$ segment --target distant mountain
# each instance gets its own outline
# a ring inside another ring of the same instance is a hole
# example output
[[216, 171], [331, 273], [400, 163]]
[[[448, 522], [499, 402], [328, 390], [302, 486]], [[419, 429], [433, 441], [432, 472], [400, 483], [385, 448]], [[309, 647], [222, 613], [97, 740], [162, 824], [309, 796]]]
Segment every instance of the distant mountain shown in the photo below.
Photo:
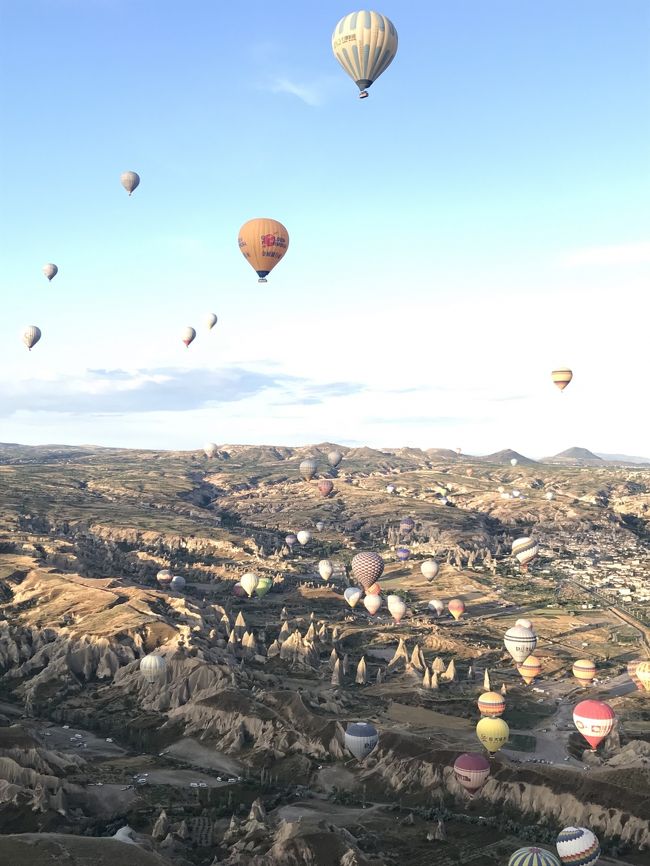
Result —
[[458, 460], [458, 456], [456, 452], [450, 449], [442, 448], [426, 448], [426, 453], [430, 458], [446, 460], [449, 459], [454, 461]]
[[528, 458], [511, 449], [505, 449], [498, 452], [480, 457], [472, 458], [473, 459], [490, 463], [505, 464], [510, 463], [512, 459], [516, 459], [519, 465], [536, 465], [537, 461]]
[[597, 456], [609, 462], [625, 463], [632, 464], [650, 464], [650, 458], [645, 457], [616, 454], [609, 454], [599, 453]]
[[549, 463], [563, 463], [577, 465], [598, 465], [604, 462], [602, 458], [587, 449], [579, 447], [573, 447], [552, 456], [544, 458], [542, 462]]

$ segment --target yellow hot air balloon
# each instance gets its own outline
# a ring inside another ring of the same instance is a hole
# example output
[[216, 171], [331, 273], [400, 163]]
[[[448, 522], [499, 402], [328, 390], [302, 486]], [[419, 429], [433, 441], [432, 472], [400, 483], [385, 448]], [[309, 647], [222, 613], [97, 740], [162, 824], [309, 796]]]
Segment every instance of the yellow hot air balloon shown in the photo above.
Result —
[[586, 659], [578, 659], [573, 665], [572, 671], [573, 675], [582, 686], [587, 687], [594, 681], [596, 673], [596, 665], [592, 660]]
[[571, 381], [573, 377], [573, 374], [571, 370], [567, 368], [552, 370], [552, 381], [561, 391], [564, 390]]
[[541, 673], [542, 667], [540, 660], [533, 655], [529, 655], [521, 664], [517, 666], [517, 670], [526, 684], [526, 685], [530, 685], [534, 680]]
[[497, 751], [508, 741], [509, 735], [509, 726], [502, 718], [484, 717], [477, 724], [476, 729], [476, 733], [479, 740], [489, 753], [493, 754]]
[[385, 16], [373, 11], [362, 10], [348, 14], [338, 22], [332, 36], [332, 48], [334, 55], [345, 71], [356, 83], [360, 91], [360, 99], [368, 96], [367, 90], [390, 64], [396, 55], [398, 44], [398, 37], [395, 25]]
[[250, 220], [243, 225], [239, 232], [238, 243], [241, 251], [258, 275], [260, 282], [267, 282], [266, 277], [284, 256], [289, 246], [289, 236], [286, 228], [278, 221], [267, 218], [258, 218]]
[[637, 664], [635, 672], [636, 677], [646, 691], [650, 691], [650, 661], [642, 661]]

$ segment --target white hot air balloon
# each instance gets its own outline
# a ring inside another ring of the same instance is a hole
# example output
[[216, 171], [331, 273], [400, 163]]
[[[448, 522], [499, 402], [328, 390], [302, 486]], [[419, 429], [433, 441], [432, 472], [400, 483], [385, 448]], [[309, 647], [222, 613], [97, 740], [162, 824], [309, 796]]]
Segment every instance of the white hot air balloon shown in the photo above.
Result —
[[351, 608], [355, 608], [358, 603], [363, 595], [363, 590], [358, 587], [348, 587], [344, 592], [344, 597], [346, 601]]
[[393, 494], [395, 491], [395, 486], [391, 484], [388, 484], [386, 487], [386, 492], [389, 494]]
[[512, 458], [510, 461], [511, 466], [515, 467], [518, 463], [518, 459], [516, 458]]
[[216, 443], [206, 443], [203, 448], [206, 458], [213, 458], [217, 455], [218, 451], [218, 447]]
[[152, 684], [165, 678], [167, 666], [166, 659], [162, 656], [154, 654], [148, 654], [141, 659], [139, 667], [141, 674], [148, 683]]
[[40, 328], [34, 325], [30, 325], [24, 331], [22, 337], [23, 342], [30, 351], [39, 341], [42, 335]]
[[318, 570], [321, 577], [324, 581], [328, 581], [332, 575], [334, 570], [333, 566], [330, 560], [324, 559], [319, 562], [318, 566]]
[[317, 521], [315, 525], [316, 528], [318, 532], [320, 532], [324, 529], [325, 525], [326, 524], [322, 521]]
[[58, 268], [56, 264], [52, 263], [48, 263], [43, 266], [42, 271], [47, 278], [49, 282], [55, 277], [58, 272]]
[[526, 618], [521, 618], [516, 620], [515, 626], [519, 626], [530, 630], [534, 635], [535, 631], [532, 622]]
[[430, 582], [439, 574], [440, 567], [437, 561], [433, 559], [426, 559], [421, 564], [420, 569], [423, 576]]
[[130, 171], [126, 171], [121, 174], [120, 179], [121, 184], [128, 193], [131, 197], [132, 192], [140, 185], [140, 177], [136, 172]]
[[356, 722], [348, 725], [346, 729], [344, 738], [346, 747], [355, 758], [362, 760], [371, 753], [376, 746], [379, 738], [377, 730], [372, 724], [361, 722]]
[[210, 313], [205, 315], [205, 324], [209, 331], [215, 326], [218, 320], [217, 314]]
[[186, 348], [189, 348], [189, 346], [194, 340], [196, 336], [196, 332], [194, 328], [189, 325], [182, 330], [181, 335], [182, 342], [185, 344]]
[[437, 599], [433, 599], [428, 602], [427, 608], [430, 612], [437, 616], [441, 615], [445, 609], [445, 606], [443, 602]]
[[336, 449], [334, 449], [327, 454], [327, 458], [328, 462], [331, 467], [335, 468], [342, 462], [343, 456], [341, 452]]
[[382, 603], [381, 595], [377, 594], [371, 594], [365, 596], [364, 601], [364, 605], [366, 609], [371, 616], [375, 616], [381, 607]]
[[172, 578], [170, 585], [170, 589], [180, 592], [186, 587], [186, 581], [184, 577], [180, 575], [177, 575]]
[[506, 631], [504, 638], [504, 643], [505, 647], [515, 661], [519, 664], [523, 663], [534, 651], [537, 644], [537, 638], [531, 629], [520, 626], [514, 626]]
[[311, 540], [312, 536], [311, 532], [307, 530], [302, 530], [297, 533], [297, 539], [301, 546], [305, 546]]
[[246, 592], [249, 598], [252, 597], [258, 584], [259, 580], [258, 576], [252, 573], [245, 573], [240, 580], [240, 583]]
[[552, 491], [548, 491], [545, 495], [545, 499], [548, 501], [552, 501], [554, 497], [554, 493]]
[[395, 621], [398, 625], [404, 616], [407, 610], [406, 605], [400, 596], [391, 594], [387, 598], [387, 605], [389, 612]]
[[346, 72], [357, 85], [360, 91], [359, 97], [364, 98], [368, 96], [367, 90], [390, 64], [396, 55], [398, 44], [398, 37], [395, 25], [385, 16], [373, 11], [364, 10], [347, 14], [338, 22], [332, 36], [332, 48], [336, 58]]

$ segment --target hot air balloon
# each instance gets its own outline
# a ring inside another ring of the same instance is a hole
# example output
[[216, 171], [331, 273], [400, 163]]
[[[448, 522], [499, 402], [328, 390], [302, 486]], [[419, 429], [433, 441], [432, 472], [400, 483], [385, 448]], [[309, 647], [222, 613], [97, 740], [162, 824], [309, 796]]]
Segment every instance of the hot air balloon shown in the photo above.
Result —
[[415, 521], [410, 517], [404, 517], [400, 522], [399, 529], [401, 534], [408, 534], [414, 529], [415, 525]]
[[355, 608], [359, 601], [363, 595], [363, 591], [358, 587], [348, 587], [344, 592], [344, 597], [346, 601], [351, 608]]
[[376, 746], [379, 738], [377, 729], [371, 724], [364, 722], [356, 722], [348, 725], [344, 734], [345, 745], [352, 755], [361, 761], [370, 754]]
[[[526, 572], [530, 563], [535, 559], [538, 553], [539, 547], [536, 541], [528, 537], [521, 537], [513, 541], [512, 546], [512, 554], [518, 561], [522, 571]], [[519, 492], [513, 490], [513, 495]]]
[[408, 560], [410, 556], [410, 550], [404, 547], [396, 548], [396, 554], [397, 558], [400, 562], [404, 562]]
[[363, 10], [346, 15], [338, 22], [332, 36], [332, 48], [334, 55], [345, 71], [356, 83], [360, 91], [359, 98], [364, 98], [368, 96], [367, 90], [392, 62], [396, 54], [398, 45], [398, 36], [395, 27], [387, 17], [376, 12]]
[[524, 618], [516, 619], [515, 626], [524, 628], [529, 630], [534, 633], [535, 633], [532, 622], [528, 619]]
[[235, 583], [232, 589], [233, 595], [238, 598], [246, 598], [248, 597], [246, 592], [241, 584], [242, 583]]
[[259, 580], [258, 576], [252, 573], [245, 573], [240, 580], [241, 585], [247, 594], [250, 599], [255, 591], [258, 584]]
[[518, 459], [516, 458], [512, 458], [510, 461], [511, 466], [515, 467], [518, 463]]
[[497, 751], [508, 741], [509, 735], [509, 727], [503, 719], [499, 718], [483, 717], [478, 722], [476, 728], [476, 733], [479, 740], [489, 753], [493, 754]]
[[265, 596], [271, 589], [273, 585], [273, 580], [268, 577], [260, 577], [258, 581], [257, 585], [255, 589], [255, 594], [260, 598]]
[[317, 486], [320, 493], [324, 498], [328, 497], [332, 492], [334, 488], [333, 482], [328, 479], [320, 479]]
[[573, 720], [576, 727], [594, 751], [611, 731], [614, 725], [615, 714], [612, 708], [606, 703], [595, 700], [585, 700], [576, 705], [573, 712]]
[[531, 630], [520, 626], [514, 626], [507, 630], [504, 636], [504, 643], [505, 647], [516, 663], [521, 664], [534, 650], [537, 644], [537, 638]]
[[163, 656], [152, 654], [148, 654], [141, 659], [139, 667], [141, 674], [148, 683], [152, 684], [165, 678], [167, 666], [166, 660]]
[[121, 184], [128, 193], [131, 197], [132, 192], [140, 185], [140, 177], [136, 172], [130, 171], [126, 171], [121, 174], [120, 179]]
[[640, 685], [642, 690], [650, 692], [650, 661], [641, 661], [637, 663], [634, 672], [636, 679]]
[[172, 572], [168, 569], [163, 569], [158, 571], [156, 578], [157, 582], [162, 586], [165, 587], [170, 585], [172, 578]]
[[203, 448], [205, 456], [208, 458], [213, 458], [217, 455], [218, 451], [218, 446], [214, 443], [206, 443]]
[[22, 337], [23, 342], [30, 351], [39, 341], [42, 335], [40, 328], [34, 325], [30, 325], [24, 331]]
[[390, 595], [386, 598], [388, 610], [395, 621], [398, 625], [406, 612], [407, 608], [402, 598], [397, 595]]
[[462, 449], [459, 447], [458, 446], [455, 450], [458, 457], [462, 453]]
[[593, 661], [586, 659], [580, 659], [573, 664], [572, 671], [573, 675], [583, 687], [588, 687], [593, 681], [596, 674], [596, 666]]
[[556, 848], [561, 861], [566, 866], [593, 866], [599, 859], [601, 851], [598, 839], [592, 831], [583, 827], [566, 827], [559, 834], [556, 841]]
[[185, 589], [186, 585], [186, 581], [184, 577], [180, 575], [177, 575], [171, 578], [170, 588], [176, 592], [180, 592]]
[[212, 313], [208, 313], [205, 317], [205, 321], [206, 327], [210, 330], [217, 324], [218, 318], [216, 314]]
[[333, 450], [328, 453], [327, 458], [329, 465], [334, 468], [338, 467], [342, 460], [343, 456], [341, 452], [337, 450]]
[[466, 753], [459, 756], [456, 760], [453, 767], [454, 776], [458, 782], [468, 793], [472, 797], [482, 788], [490, 773], [490, 764], [484, 755], [476, 753]]
[[466, 470], [466, 476], [468, 477], [472, 477], [474, 473], [473, 467], [472, 469], [471, 467]]
[[297, 533], [297, 539], [301, 546], [305, 546], [311, 540], [312, 536], [311, 532], [307, 530], [302, 530]]
[[440, 616], [444, 610], [444, 604], [441, 600], [433, 599], [429, 601], [427, 606], [430, 612], [434, 613], [436, 616]]
[[355, 555], [351, 563], [352, 572], [356, 582], [367, 591], [382, 575], [384, 568], [384, 562], [381, 556], [374, 552], [362, 552]]
[[182, 341], [185, 345], [187, 349], [192, 342], [193, 342], [196, 336], [196, 332], [194, 328], [190, 326], [188, 326], [183, 329], [181, 336]]
[[328, 581], [332, 575], [334, 571], [331, 561], [327, 559], [322, 559], [318, 564], [318, 570], [321, 577], [324, 581]]
[[477, 702], [478, 709], [482, 716], [489, 717], [498, 717], [502, 715], [505, 710], [506, 704], [504, 697], [499, 693], [490, 691], [480, 695]]
[[521, 496], [521, 492], [517, 489], [513, 489], [512, 493], [512, 497], [514, 498], [518, 498]]
[[526, 685], [530, 685], [541, 672], [542, 666], [540, 661], [535, 655], [529, 655], [521, 664], [516, 667]]
[[428, 582], [432, 582], [439, 573], [440, 567], [437, 561], [433, 559], [427, 559], [422, 562], [420, 568], [422, 575], [426, 578]]
[[561, 866], [560, 862], [554, 854], [543, 849], [533, 846], [520, 848], [511, 855], [507, 866]]
[[318, 463], [316, 459], [312, 458], [307, 458], [300, 463], [299, 470], [301, 477], [307, 481], [311, 480], [317, 471]]
[[285, 542], [290, 549], [291, 551], [293, 546], [297, 541], [297, 537], [295, 534], [291, 533], [285, 537]]
[[374, 594], [379, 595], [382, 591], [381, 585], [377, 582], [376, 582], [370, 586], [366, 589], [366, 594]]
[[323, 521], [317, 521], [315, 525], [316, 529], [320, 532], [324, 529], [325, 525]]
[[567, 368], [561, 368], [552, 371], [551, 373], [553, 384], [562, 391], [564, 390], [573, 378], [573, 374], [571, 370]]
[[466, 608], [464, 603], [461, 599], [454, 598], [449, 601], [447, 607], [450, 613], [455, 620], [459, 620], [465, 612]]
[[395, 488], [394, 485], [390, 484], [389, 483], [386, 487], [386, 492], [390, 494], [392, 494], [395, 492]]
[[367, 594], [364, 598], [363, 602], [366, 609], [371, 616], [375, 616], [377, 612], [378, 612], [382, 605], [382, 597], [378, 594]]
[[238, 242], [240, 250], [256, 272], [261, 283], [267, 282], [266, 277], [285, 255], [289, 245], [289, 236], [286, 228], [278, 221], [267, 218], [258, 218], [250, 220], [243, 225], [239, 231]]
[[55, 277], [58, 272], [58, 268], [56, 264], [48, 263], [43, 266], [42, 271], [47, 278], [49, 282]]
[[546, 500], [551, 501], [552, 501], [554, 497], [554, 493], [552, 491], [548, 491], [545, 495]]

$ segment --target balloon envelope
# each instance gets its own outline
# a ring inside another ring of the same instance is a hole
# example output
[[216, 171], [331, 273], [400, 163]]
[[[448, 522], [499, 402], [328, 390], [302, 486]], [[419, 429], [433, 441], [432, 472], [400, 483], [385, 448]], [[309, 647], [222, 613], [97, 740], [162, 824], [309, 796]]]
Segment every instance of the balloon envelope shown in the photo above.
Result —
[[444, 609], [444, 604], [442, 601], [435, 599], [428, 601], [428, 607], [429, 611], [433, 612], [436, 616], [440, 616]]
[[390, 494], [394, 493], [395, 491], [395, 486], [390, 484], [389, 483], [386, 487], [386, 492]]
[[23, 342], [30, 351], [39, 341], [42, 335], [40, 328], [34, 325], [30, 325], [24, 331], [22, 337]]
[[367, 755], [371, 753], [376, 746], [379, 738], [377, 729], [371, 724], [363, 722], [359, 722], [349, 724], [346, 729], [344, 737], [346, 747], [354, 757], [362, 761]]
[[537, 644], [537, 639], [533, 632], [529, 629], [521, 626], [514, 626], [506, 631], [504, 638], [504, 643], [505, 647], [515, 661], [519, 664], [523, 663], [534, 650]]
[[158, 571], [156, 578], [157, 582], [163, 586], [167, 586], [171, 583], [172, 577], [172, 572], [168, 569], [163, 569]]
[[398, 36], [395, 26], [387, 17], [376, 12], [363, 10], [346, 15], [337, 24], [332, 35], [332, 49], [336, 58], [345, 71], [359, 87], [361, 98], [368, 96], [367, 90], [392, 62], [396, 54], [398, 45]]
[[518, 462], [517, 458], [512, 458], [510, 461], [511, 466], [515, 467], [518, 463]]
[[140, 185], [140, 177], [136, 172], [130, 171], [126, 171], [121, 174], [120, 179], [121, 184], [131, 197], [132, 192]]
[[515, 626], [524, 628], [534, 632], [533, 626], [532, 622], [528, 619], [524, 618], [516, 619]]
[[257, 218], [244, 223], [239, 232], [238, 242], [240, 250], [258, 275], [260, 282], [266, 282], [266, 277], [285, 255], [289, 245], [289, 236], [286, 228], [278, 221], [267, 218]]
[[459, 599], [451, 599], [448, 603], [447, 607], [450, 613], [453, 617], [456, 620], [460, 619], [464, 613], [466, 609], [463, 601]]
[[553, 383], [562, 391], [566, 388], [573, 378], [573, 372], [568, 368], [559, 368], [552, 371], [551, 375]]
[[363, 594], [362, 590], [358, 587], [348, 587], [344, 592], [344, 597], [349, 606], [352, 608], [356, 607]]
[[420, 567], [422, 575], [430, 582], [439, 574], [440, 567], [437, 561], [433, 559], [428, 559], [423, 561]]
[[596, 666], [593, 661], [586, 659], [579, 659], [573, 664], [572, 671], [573, 675], [582, 685], [587, 686], [591, 684], [595, 677], [596, 673]]
[[[534, 560], [538, 553], [539, 548], [537, 542], [528, 537], [522, 537], [513, 541], [512, 546], [512, 554], [518, 561], [523, 571], [527, 570], [529, 564]], [[519, 494], [519, 491], [513, 491], [513, 495]]]
[[379, 554], [372, 552], [362, 552], [355, 555], [351, 563], [352, 572], [356, 581], [366, 590], [376, 582], [382, 574], [384, 569], [384, 562]]
[[193, 342], [196, 336], [196, 332], [194, 328], [190, 326], [188, 326], [183, 329], [181, 336], [182, 341], [187, 348]]
[[410, 549], [403, 547], [401, 547], [396, 550], [397, 559], [401, 562], [404, 562], [408, 560], [410, 556]]
[[258, 581], [257, 585], [255, 589], [255, 594], [260, 598], [265, 596], [269, 592], [273, 585], [273, 580], [268, 577], [260, 577]]
[[170, 585], [170, 588], [180, 593], [186, 586], [186, 581], [184, 577], [180, 575], [177, 575], [172, 578]]
[[325, 497], [329, 496], [332, 492], [334, 488], [333, 482], [328, 479], [322, 479], [318, 481], [318, 489], [322, 496]]
[[406, 605], [401, 597], [396, 595], [389, 595], [387, 598], [387, 604], [388, 610], [396, 623], [399, 623], [407, 611]]
[[531, 684], [537, 676], [541, 673], [542, 667], [540, 660], [533, 655], [529, 655], [520, 665], [517, 666], [517, 670], [527, 685]]
[[206, 443], [203, 448], [206, 458], [212, 458], [216, 456], [218, 452], [218, 446], [214, 443]]
[[593, 700], [581, 701], [573, 710], [573, 719], [575, 726], [589, 744], [594, 751], [598, 746], [612, 730], [615, 722], [615, 714], [612, 708], [604, 702]]
[[210, 331], [216, 324], [218, 320], [217, 314], [212, 313], [208, 313], [205, 318], [205, 324]]
[[564, 866], [593, 866], [599, 859], [601, 851], [598, 839], [590, 829], [582, 827], [566, 827], [559, 833], [556, 843], [557, 852]]
[[324, 522], [320, 521], [317, 521], [315, 525], [316, 528], [319, 532], [323, 530], [325, 525]]
[[364, 601], [364, 605], [369, 614], [373, 617], [378, 612], [382, 604], [382, 600], [380, 594], [370, 594], [365, 596]]
[[305, 546], [311, 540], [312, 536], [311, 532], [307, 530], [302, 530], [297, 533], [297, 539], [301, 546]]
[[323, 580], [328, 581], [332, 575], [334, 570], [333, 566], [330, 560], [324, 559], [319, 562], [318, 566], [318, 570], [320, 575]]
[[650, 661], [641, 661], [636, 664], [634, 672], [636, 679], [643, 690], [650, 692]]
[[290, 549], [295, 544], [297, 540], [297, 536], [295, 534], [289, 533], [285, 538], [285, 542]]
[[301, 476], [308, 481], [314, 476], [317, 470], [318, 464], [317, 460], [313, 458], [307, 458], [300, 463], [299, 470]]
[[554, 854], [543, 849], [533, 846], [520, 848], [511, 855], [507, 866], [561, 866], [560, 862]]
[[499, 693], [490, 691], [484, 693], [478, 698], [477, 705], [482, 716], [497, 717], [501, 716], [505, 710], [506, 706], [504, 697]]
[[141, 659], [139, 667], [140, 671], [147, 682], [152, 683], [162, 680], [166, 676], [167, 663], [163, 656], [152, 654], [148, 654]]
[[453, 768], [455, 778], [459, 783], [470, 795], [474, 795], [482, 788], [490, 773], [490, 764], [484, 755], [476, 753], [466, 753], [459, 756], [455, 761]]
[[52, 263], [48, 263], [43, 266], [42, 271], [49, 281], [50, 281], [55, 277], [58, 272], [58, 267]]
[[343, 456], [339, 450], [333, 450], [328, 453], [327, 458], [329, 465], [335, 468], [342, 462]]
[[509, 735], [509, 727], [503, 719], [499, 718], [483, 717], [479, 721], [476, 727], [476, 733], [479, 740], [489, 753], [494, 753], [497, 751], [508, 741]]
[[255, 591], [258, 584], [258, 578], [255, 574], [251, 573], [245, 573], [240, 580], [241, 585], [247, 594], [250, 599]]
[[415, 521], [410, 517], [406, 517], [401, 520], [399, 528], [401, 533], [405, 534], [410, 532], [414, 529], [415, 525]]

